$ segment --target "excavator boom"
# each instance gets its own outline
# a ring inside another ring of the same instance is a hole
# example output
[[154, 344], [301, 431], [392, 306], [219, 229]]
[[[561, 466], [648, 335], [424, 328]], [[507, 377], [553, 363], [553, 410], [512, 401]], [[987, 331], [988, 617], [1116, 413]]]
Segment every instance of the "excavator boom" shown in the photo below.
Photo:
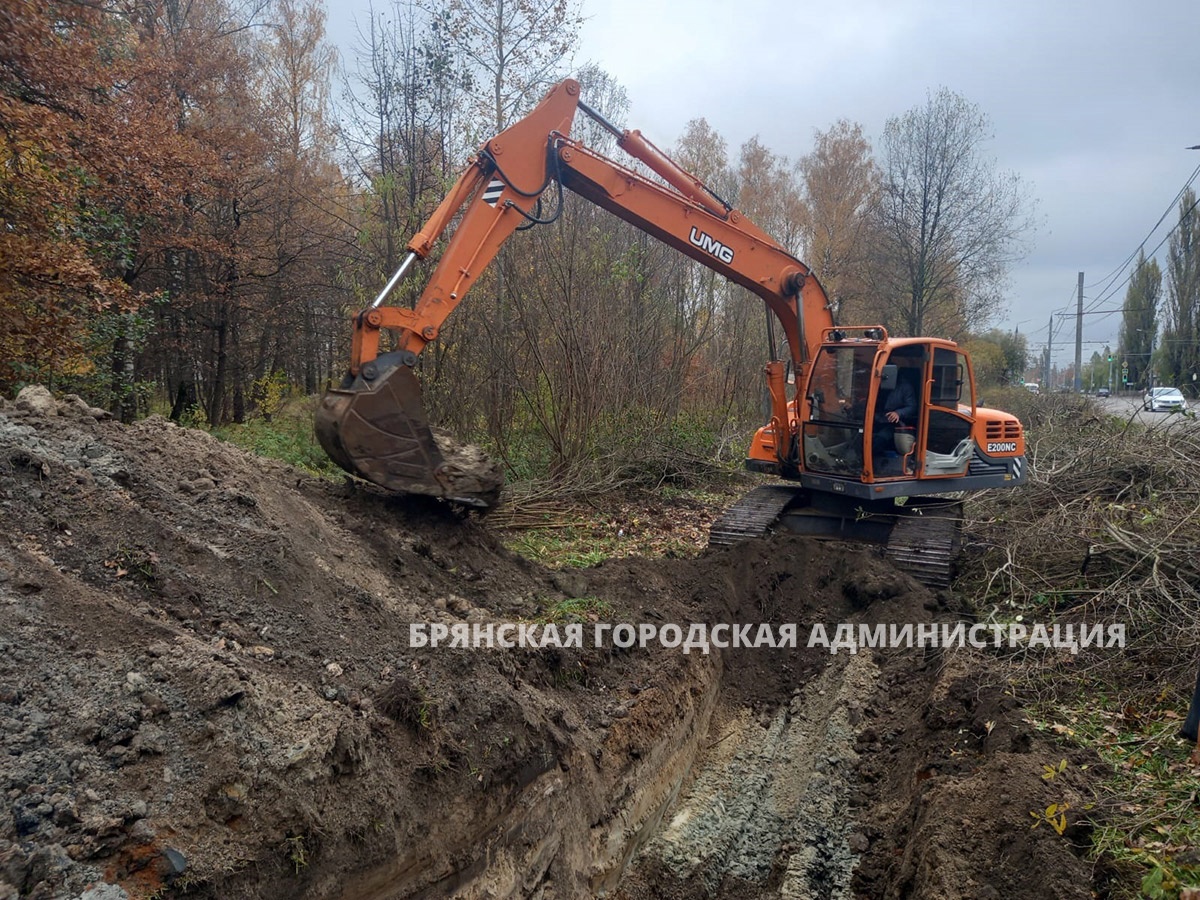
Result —
[[[350, 367], [340, 387], [328, 390], [317, 413], [316, 434], [331, 458], [346, 470], [380, 486], [400, 492], [432, 495], [483, 508], [495, 502], [502, 485], [500, 470], [481, 455], [430, 429], [414, 369], [421, 353], [517, 227], [538, 220], [535, 211], [547, 188], [567, 189], [622, 218], [761, 297], [782, 329], [791, 362], [801, 369], [815, 352], [823, 328], [833, 325], [825, 293], [809, 269], [749, 219], [668, 158], [637, 131], [621, 131], [579, 101], [579, 84], [569, 79], [555, 86], [532, 112], [486, 143], [432, 216], [408, 244], [409, 255], [370, 308], [354, 316]], [[579, 109], [618, 135], [618, 145], [667, 182], [663, 185], [570, 139], [570, 128]], [[385, 298], [415, 260], [428, 258], [448, 231], [447, 247], [413, 309], [384, 305]], [[781, 449], [787, 445], [788, 416], [783, 360], [768, 363], [768, 382], [772, 391], [772, 421]], [[380, 356], [380, 338], [383, 330], [396, 332], [395, 349]]]

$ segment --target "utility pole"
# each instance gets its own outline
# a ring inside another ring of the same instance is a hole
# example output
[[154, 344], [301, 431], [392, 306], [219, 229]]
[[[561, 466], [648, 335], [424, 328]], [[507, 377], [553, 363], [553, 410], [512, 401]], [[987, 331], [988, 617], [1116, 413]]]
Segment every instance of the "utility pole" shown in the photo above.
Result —
[[1074, 389], [1075, 393], [1081, 392], [1082, 340], [1084, 272], [1078, 272], [1078, 281], [1077, 317], [1076, 328], [1075, 353], [1075, 366]]
[[1048, 335], [1044, 359], [1042, 384], [1047, 391], [1052, 390], [1051, 379], [1052, 349], [1054, 318], [1053, 314], [1051, 314], [1048, 327]]

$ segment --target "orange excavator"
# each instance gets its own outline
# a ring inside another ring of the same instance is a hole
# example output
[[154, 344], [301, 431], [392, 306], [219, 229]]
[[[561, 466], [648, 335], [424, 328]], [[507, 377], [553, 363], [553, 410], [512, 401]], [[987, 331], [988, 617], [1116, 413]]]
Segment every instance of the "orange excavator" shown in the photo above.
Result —
[[[1021, 484], [1026, 478], [1024, 433], [1016, 416], [979, 406], [968, 354], [950, 340], [925, 337], [891, 338], [882, 326], [837, 326], [816, 274], [760, 228], [666, 156], [637, 131], [622, 131], [581, 101], [579, 83], [569, 79], [557, 84], [531, 113], [488, 141], [409, 246], [407, 257], [370, 307], [354, 316], [351, 365], [340, 387], [328, 390], [317, 413], [316, 432], [327, 453], [348, 472], [396, 492], [430, 495], [478, 508], [495, 504], [503, 484], [499, 468], [468, 455], [429, 426], [414, 368], [421, 353], [517, 227], [537, 222], [540, 199], [548, 189], [571, 191], [639, 228], [760, 297], [768, 309], [769, 358], [765, 367], [771, 419], [753, 437], [746, 468], [782, 480], [753, 490], [712, 525], [710, 544], [730, 544], [777, 528], [884, 544], [895, 562], [932, 585], [947, 583], [959, 541], [960, 492]], [[616, 136], [618, 146], [663, 180], [644, 176], [569, 137], [570, 127], [580, 110]], [[412, 309], [383, 304], [415, 260], [427, 258], [447, 231], [448, 243], [420, 298]], [[395, 332], [395, 349], [379, 354], [383, 329]], [[782, 359], [776, 345], [777, 329], [787, 346]]]

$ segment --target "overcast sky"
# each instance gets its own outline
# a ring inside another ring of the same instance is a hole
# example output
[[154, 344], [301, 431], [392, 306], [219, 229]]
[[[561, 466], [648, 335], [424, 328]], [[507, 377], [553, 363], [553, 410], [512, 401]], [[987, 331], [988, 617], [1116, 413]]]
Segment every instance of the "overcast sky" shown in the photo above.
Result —
[[[775, 153], [794, 160], [811, 151], [814, 131], [827, 129], [841, 117], [860, 124], [876, 145], [887, 119], [924, 104], [928, 94], [944, 86], [979, 106], [991, 121], [994, 138], [984, 149], [1000, 170], [1019, 174], [1036, 202], [1040, 225], [1028, 257], [1011, 272], [1009, 308], [996, 325], [1019, 328], [1035, 351], [1044, 346], [1051, 312], [1074, 311], [1078, 272], [1084, 272], [1085, 309], [1119, 309], [1125, 296], [1126, 261], [1145, 240], [1148, 256], [1178, 219], [1176, 196], [1200, 165], [1200, 152], [1184, 149], [1200, 143], [1200, 0], [1088, 0], [979, 0], [955, 3], [926, 0], [798, 0], [584, 0], [585, 23], [575, 64], [596, 63], [625, 87], [631, 104], [627, 122], [661, 146], [672, 146], [689, 120], [704, 117], [725, 139], [733, 157], [742, 143], [755, 135]], [[329, 34], [349, 58], [356, 21], [365, 21], [367, 0], [329, 3]], [[1084, 361], [1107, 340], [1115, 345], [1120, 316], [1087, 315], [1084, 324]], [[1055, 324], [1055, 358], [1061, 364], [1074, 359], [1074, 317]]]

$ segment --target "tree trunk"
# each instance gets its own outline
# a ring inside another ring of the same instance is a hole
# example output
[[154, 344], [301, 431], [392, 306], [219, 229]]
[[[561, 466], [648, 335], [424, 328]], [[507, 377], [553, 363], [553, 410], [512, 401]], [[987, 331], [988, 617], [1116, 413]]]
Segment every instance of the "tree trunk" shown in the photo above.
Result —
[[216, 344], [216, 363], [206, 410], [208, 422], [213, 427], [223, 424], [228, 372], [228, 330], [229, 320], [228, 301], [222, 300], [218, 306], [218, 318], [215, 330]]
[[137, 400], [135, 392], [135, 351], [133, 339], [128, 332], [129, 325], [127, 323], [125, 329], [115, 343], [113, 358], [114, 377], [112, 385], [113, 409], [120, 421], [127, 424], [137, 420]]
[[238, 424], [244, 424], [246, 415], [244, 366], [243, 366], [240, 336], [238, 310], [235, 306], [231, 311], [230, 338], [230, 350], [233, 385], [233, 421]]

